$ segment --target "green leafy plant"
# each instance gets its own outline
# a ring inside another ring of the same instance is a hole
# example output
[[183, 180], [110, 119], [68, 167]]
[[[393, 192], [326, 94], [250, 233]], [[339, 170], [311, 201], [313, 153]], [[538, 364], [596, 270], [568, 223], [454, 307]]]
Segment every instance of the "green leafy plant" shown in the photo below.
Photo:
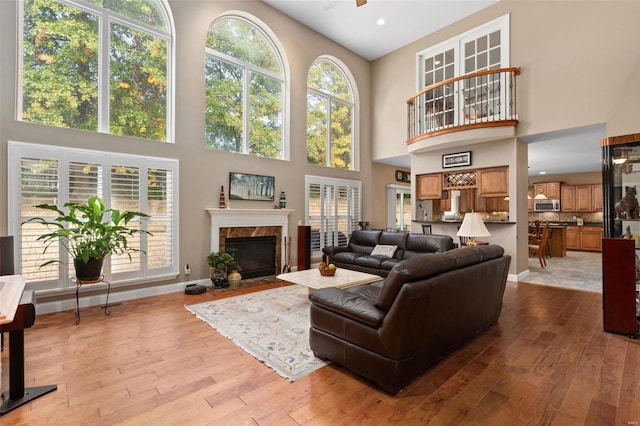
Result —
[[[129, 222], [136, 218], [148, 217], [145, 213], [130, 211], [120, 211], [116, 209], [106, 209], [104, 201], [99, 196], [91, 196], [85, 204], [70, 202], [63, 204], [68, 212], [63, 211], [55, 205], [45, 204], [38, 205], [35, 207], [55, 212], [59, 215], [54, 218], [35, 217], [27, 221], [40, 223], [48, 227], [52, 231], [40, 236], [38, 240], [46, 242], [44, 253], [53, 244], [60, 242], [73, 259], [86, 263], [91, 259], [101, 259], [113, 254], [127, 254], [131, 260], [131, 253], [142, 251], [129, 245], [128, 239], [138, 233], [152, 234], [143, 230], [128, 227]], [[57, 259], [46, 261], [42, 266], [60, 261]]]
[[207, 259], [209, 266], [225, 272], [229, 269], [234, 269], [241, 272], [241, 267], [236, 263], [234, 258], [232, 254], [224, 252], [212, 252], [208, 255]]

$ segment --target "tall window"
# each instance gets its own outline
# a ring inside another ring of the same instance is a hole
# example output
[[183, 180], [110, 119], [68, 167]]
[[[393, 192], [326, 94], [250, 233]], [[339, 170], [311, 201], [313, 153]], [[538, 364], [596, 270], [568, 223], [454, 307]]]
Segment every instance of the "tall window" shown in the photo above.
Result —
[[[173, 160], [40, 145], [9, 142], [9, 189], [14, 192], [9, 194], [9, 221], [12, 234], [16, 238], [18, 270], [38, 289], [59, 289], [72, 286], [69, 277], [73, 275], [73, 265], [66, 252], [52, 245], [43, 257], [44, 244], [36, 239], [46, 231], [46, 227], [37, 223], [21, 224], [33, 217], [42, 217], [52, 213], [34, 207], [39, 204], [55, 204], [60, 207], [68, 201], [85, 202], [90, 196], [97, 195], [102, 197], [108, 207], [120, 210], [140, 211], [151, 216], [133, 225], [148, 231], [153, 235], [137, 234], [131, 242], [132, 246], [145, 252], [132, 253], [132, 261], [125, 255], [114, 255], [106, 259], [104, 270], [106, 277], [113, 282], [174, 274], [178, 273], [177, 260], [177, 160]], [[56, 259], [64, 262], [40, 268], [41, 264], [50, 259]]]
[[307, 158], [309, 163], [329, 167], [345, 169], [354, 169], [353, 155], [354, 151], [354, 98], [352, 88], [344, 72], [334, 63], [326, 59], [318, 59], [312, 65], [309, 71], [308, 78], [307, 107]]
[[126, 2], [110, 0], [24, 0], [22, 12], [22, 35], [20, 119], [24, 121], [163, 141], [171, 140], [171, 108], [172, 98], [171, 57], [172, 35], [169, 9], [163, 0], [130, 0]]
[[307, 225], [311, 227], [311, 248], [313, 256], [320, 256], [322, 248], [326, 246], [346, 246], [352, 231], [359, 228], [357, 223], [361, 221], [361, 181], [334, 179], [315, 176], [305, 176], [306, 196], [306, 215]]
[[[418, 90], [449, 79], [479, 71], [509, 67], [509, 16], [506, 15], [422, 52], [418, 53]], [[462, 117], [469, 119], [476, 119], [500, 114], [500, 109], [507, 104], [506, 96], [508, 92], [501, 87], [499, 74], [479, 76], [465, 81], [463, 86], [458, 93], [453, 83], [449, 83], [430, 91], [426, 100], [425, 119], [430, 128], [462, 124], [457, 122]], [[461, 109], [464, 114], [456, 114]]]
[[284, 131], [283, 122], [285, 82], [282, 60], [272, 40], [259, 28], [254, 24], [241, 17], [227, 16], [214, 21], [210, 26], [206, 41], [205, 78], [206, 86], [206, 99], [205, 136], [207, 148], [278, 159], [284, 157]]

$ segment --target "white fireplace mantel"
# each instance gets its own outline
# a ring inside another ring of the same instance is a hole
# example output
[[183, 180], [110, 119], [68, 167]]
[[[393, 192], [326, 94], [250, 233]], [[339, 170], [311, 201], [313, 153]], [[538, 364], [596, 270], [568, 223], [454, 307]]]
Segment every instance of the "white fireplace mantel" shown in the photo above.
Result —
[[210, 216], [210, 247], [211, 251], [219, 251], [220, 243], [220, 229], [230, 227], [281, 226], [281, 265], [286, 264], [285, 253], [285, 237], [288, 237], [288, 216], [296, 210], [290, 209], [232, 209], [207, 208], [206, 210]]

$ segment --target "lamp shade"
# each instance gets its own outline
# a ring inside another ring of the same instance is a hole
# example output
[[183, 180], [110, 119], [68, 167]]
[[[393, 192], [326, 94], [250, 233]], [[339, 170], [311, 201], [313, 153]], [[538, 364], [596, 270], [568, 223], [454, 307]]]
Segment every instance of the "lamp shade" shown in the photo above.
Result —
[[460, 228], [457, 233], [457, 236], [470, 237], [486, 237], [491, 235], [485, 225], [479, 213], [475, 212], [466, 213]]

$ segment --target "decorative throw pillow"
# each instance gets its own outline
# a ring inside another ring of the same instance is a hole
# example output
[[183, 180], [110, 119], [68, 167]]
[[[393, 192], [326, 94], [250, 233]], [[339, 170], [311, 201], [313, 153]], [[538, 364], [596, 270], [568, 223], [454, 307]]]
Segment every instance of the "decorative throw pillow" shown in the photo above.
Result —
[[377, 256], [391, 258], [393, 257], [396, 251], [398, 246], [396, 245], [376, 245], [371, 253], [372, 256]]

